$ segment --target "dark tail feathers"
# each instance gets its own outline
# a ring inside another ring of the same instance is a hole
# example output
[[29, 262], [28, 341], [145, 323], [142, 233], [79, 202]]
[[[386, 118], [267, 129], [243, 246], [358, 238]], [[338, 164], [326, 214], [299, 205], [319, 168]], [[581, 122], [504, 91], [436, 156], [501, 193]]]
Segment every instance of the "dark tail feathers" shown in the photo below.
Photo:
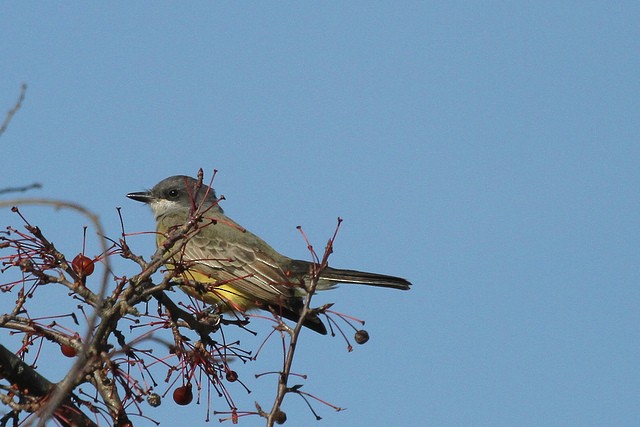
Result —
[[[325, 289], [333, 284], [344, 283], [351, 283], [405, 290], [410, 289], [411, 283], [405, 279], [397, 277], [359, 271], [342, 269], [338, 269], [327, 267], [321, 272], [319, 285], [325, 285]], [[286, 307], [280, 306], [272, 306], [272, 310], [286, 318], [293, 321], [299, 321], [302, 302], [302, 298], [289, 300]], [[305, 320], [303, 324], [304, 326], [321, 334], [327, 334], [327, 329], [317, 314], [310, 314]], [[309, 273], [309, 262], [295, 261], [290, 267], [301, 274]]]

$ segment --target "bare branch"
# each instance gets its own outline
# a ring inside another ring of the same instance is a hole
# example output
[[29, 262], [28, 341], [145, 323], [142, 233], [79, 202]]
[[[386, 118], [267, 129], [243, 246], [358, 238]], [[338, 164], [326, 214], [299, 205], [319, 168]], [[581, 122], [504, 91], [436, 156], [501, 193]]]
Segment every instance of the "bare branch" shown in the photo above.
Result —
[[43, 187], [40, 183], [33, 183], [28, 185], [17, 187], [9, 187], [1, 189], [0, 190], [0, 194], [3, 194], [17, 192], [25, 192], [32, 189], [38, 189]]
[[[0, 345], [0, 372], [10, 383], [18, 386], [18, 393], [24, 395], [29, 398], [33, 398], [37, 404], [33, 407], [46, 406], [47, 404], [46, 398], [53, 391], [55, 391], [55, 386], [45, 378], [2, 345]], [[64, 426], [83, 427], [93, 427], [97, 425], [83, 413], [71, 400], [67, 394], [61, 405], [57, 407], [52, 416]]]
[[[59, 384], [51, 397], [47, 406], [41, 415], [38, 427], [44, 427], [45, 423], [53, 414], [61, 403], [74, 387], [79, 373], [80, 373], [87, 361], [87, 356], [95, 324], [105, 296], [111, 269], [110, 261], [107, 256], [104, 261], [105, 266], [99, 292], [97, 296], [97, 304], [93, 314], [89, 318], [87, 322], [87, 334], [83, 342], [83, 348], [76, 361], [63, 380]], [[0, 208], [5, 207], [11, 207], [17, 205], [42, 205], [51, 206], [55, 208], [66, 208], [80, 213], [89, 219], [93, 224], [97, 232], [102, 252], [106, 253], [108, 249], [108, 241], [104, 238], [105, 232], [99, 217], [79, 204], [57, 200], [45, 199], [18, 199], [0, 202]]]
[[315, 314], [313, 309], [310, 306], [312, 297], [315, 293], [321, 273], [328, 265], [328, 259], [333, 251], [333, 244], [337, 235], [342, 219], [338, 218], [338, 222], [334, 234], [327, 244], [322, 260], [319, 260], [312, 247], [303, 231], [298, 227], [306, 241], [312, 257], [316, 261], [311, 264], [310, 269], [310, 282], [307, 286], [306, 290], [307, 294], [304, 300], [304, 304], [300, 314], [300, 318], [292, 330], [289, 328], [290, 337], [285, 359], [282, 370], [279, 377], [277, 393], [271, 411], [266, 415], [256, 403], [256, 406], [261, 415], [267, 418], [267, 427], [273, 427], [274, 423], [281, 424], [286, 420], [286, 415], [281, 409], [282, 403], [286, 394], [293, 391], [288, 387], [288, 382], [296, 350], [305, 319], [310, 315]]
[[26, 95], [27, 86], [24, 82], [21, 86], [20, 94], [13, 108], [8, 111], [6, 115], [3, 123], [0, 127], [0, 138], [6, 130], [11, 120], [15, 114], [21, 107]]

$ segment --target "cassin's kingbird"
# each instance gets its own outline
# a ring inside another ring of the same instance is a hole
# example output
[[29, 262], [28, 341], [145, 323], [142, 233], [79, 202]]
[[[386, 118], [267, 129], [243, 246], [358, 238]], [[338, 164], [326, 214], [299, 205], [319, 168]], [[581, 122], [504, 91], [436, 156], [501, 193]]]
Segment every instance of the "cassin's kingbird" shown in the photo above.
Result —
[[[310, 281], [310, 262], [292, 259], [279, 253], [263, 240], [245, 229], [226, 216], [220, 207], [213, 189], [205, 185], [198, 189], [196, 179], [185, 176], [173, 176], [161, 181], [149, 191], [130, 193], [126, 197], [151, 205], [157, 224], [157, 245], [162, 245], [169, 233], [187, 222], [195, 212], [203, 215], [203, 224], [192, 237], [175, 244], [184, 246], [167, 268], [173, 270], [184, 291], [196, 298], [207, 303], [217, 305], [221, 311], [245, 311], [255, 308], [273, 311], [294, 322], [299, 319], [305, 293], [305, 285]], [[327, 267], [320, 274], [317, 286], [318, 290], [332, 289], [337, 283], [352, 283], [407, 290], [412, 284], [403, 278], [351, 270], [338, 269]], [[305, 318], [304, 326], [322, 334], [327, 334], [326, 327], [316, 314]]]

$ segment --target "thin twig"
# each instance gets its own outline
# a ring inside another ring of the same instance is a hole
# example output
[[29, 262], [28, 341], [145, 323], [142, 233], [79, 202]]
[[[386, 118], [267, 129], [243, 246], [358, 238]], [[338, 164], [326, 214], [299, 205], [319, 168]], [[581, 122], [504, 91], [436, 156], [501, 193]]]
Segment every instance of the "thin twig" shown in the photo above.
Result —
[[[315, 262], [311, 265], [311, 279], [306, 288], [307, 294], [305, 298], [303, 307], [300, 313], [300, 317], [294, 328], [290, 332], [290, 338], [286, 356], [283, 366], [283, 369], [279, 377], [277, 393], [274, 403], [271, 410], [268, 414], [261, 414], [267, 418], [267, 427], [273, 427], [275, 422], [282, 424], [282, 417], [287, 418], [281, 410], [281, 406], [285, 396], [289, 392], [288, 381], [290, 375], [295, 353], [303, 326], [305, 320], [308, 315], [312, 314], [314, 310], [310, 308], [311, 300], [316, 290], [321, 273], [328, 265], [328, 259], [333, 250], [333, 243], [342, 220], [338, 217], [338, 225], [334, 234], [326, 246], [322, 260]], [[313, 257], [318, 260], [310, 244], [307, 245]]]
[[38, 183], [33, 183], [28, 185], [17, 187], [9, 187], [1, 189], [0, 190], [0, 194], [12, 193], [17, 192], [25, 192], [32, 189], [37, 189], [42, 188], [42, 184]]
[[25, 98], [27, 86], [24, 82], [21, 86], [20, 94], [13, 108], [8, 111], [6, 115], [3, 123], [0, 127], [0, 137], [6, 130], [11, 120], [17, 111], [20, 109]]

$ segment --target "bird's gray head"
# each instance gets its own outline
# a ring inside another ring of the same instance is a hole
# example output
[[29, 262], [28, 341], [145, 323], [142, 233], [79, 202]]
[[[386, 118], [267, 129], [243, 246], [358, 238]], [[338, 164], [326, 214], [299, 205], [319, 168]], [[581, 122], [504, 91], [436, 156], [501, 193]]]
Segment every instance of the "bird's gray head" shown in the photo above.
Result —
[[164, 179], [154, 186], [151, 190], [143, 192], [136, 192], [127, 194], [128, 198], [148, 204], [152, 209], [157, 220], [160, 217], [176, 210], [188, 210], [193, 209], [208, 210], [222, 213], [222, 209], [218, 205], [214, 189], [204, 184], [197, 190], [197, 180], [191, 177], [181, 175], [177, 175]]

